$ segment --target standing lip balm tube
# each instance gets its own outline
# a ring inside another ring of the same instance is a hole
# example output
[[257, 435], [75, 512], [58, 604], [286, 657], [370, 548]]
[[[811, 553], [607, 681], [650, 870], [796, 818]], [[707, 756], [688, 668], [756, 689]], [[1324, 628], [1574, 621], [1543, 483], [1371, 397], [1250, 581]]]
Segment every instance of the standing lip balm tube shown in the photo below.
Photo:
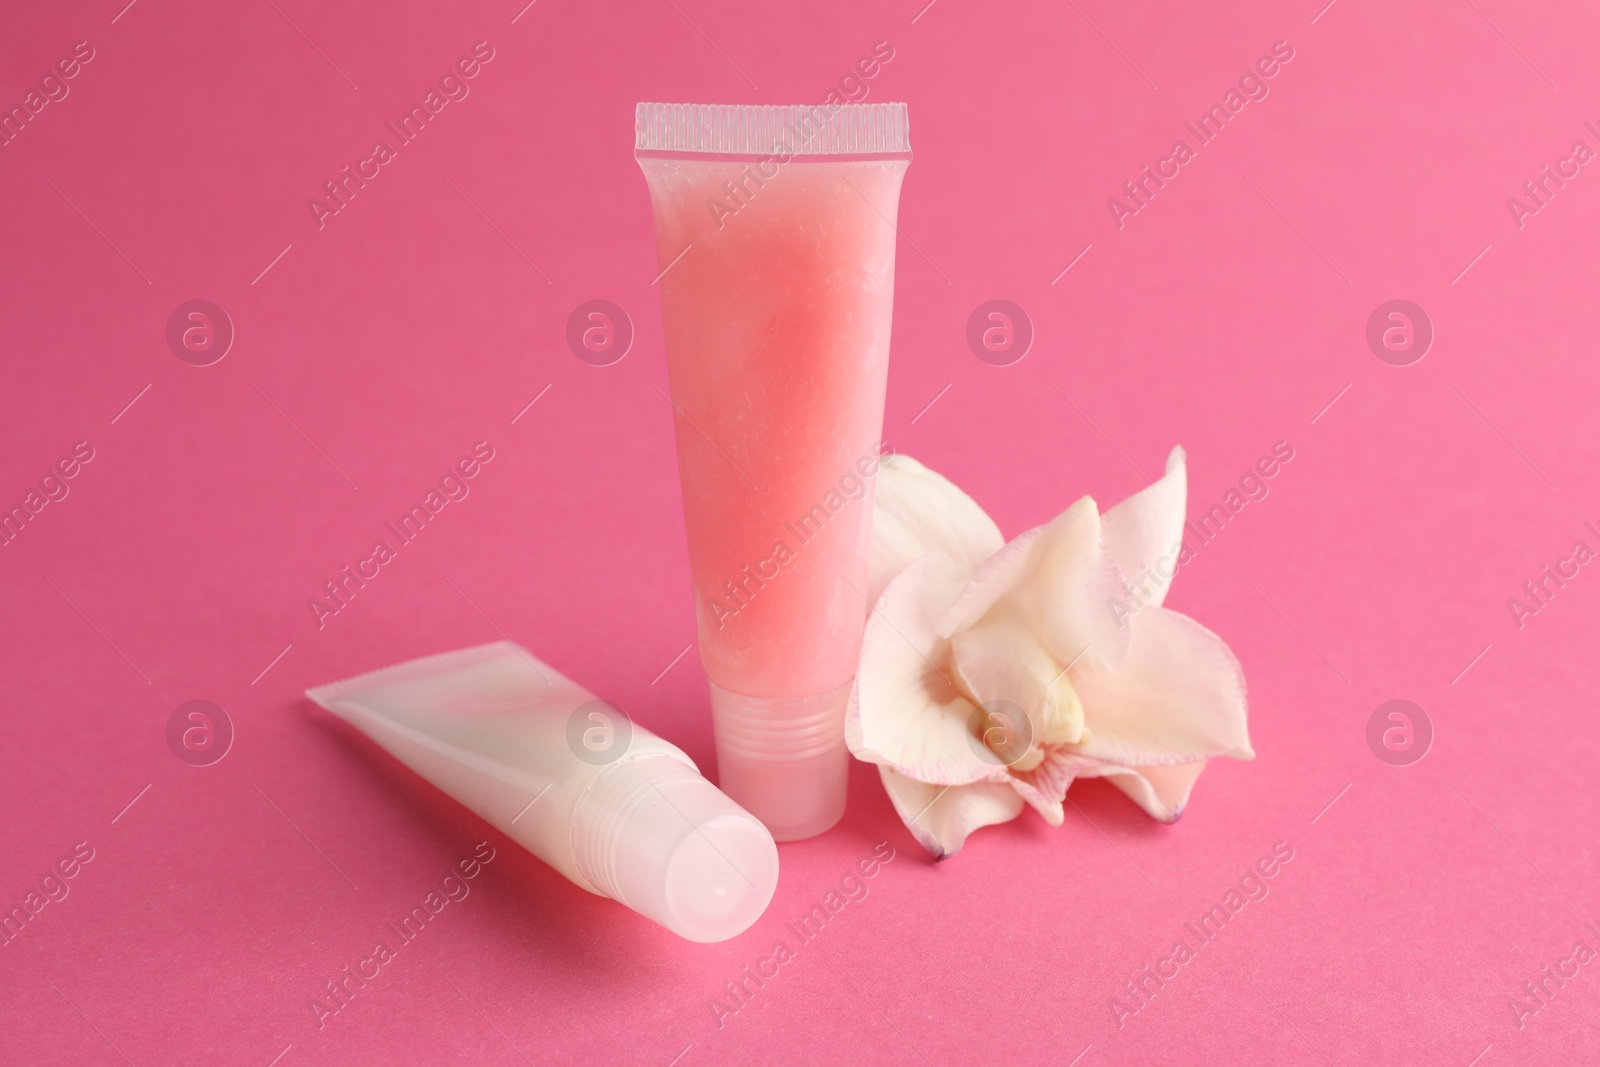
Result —
[[782, 840], [810, 837], [831, 827], [843, 815], [848, 758], [842, 728], [868, 606], [864, 600], [889, 351], [899, 191], [910, 157], [906, 106], [889, 103], [801, 106], [639, 104], [636, 119], [636, 156], [646, 176], [654, 215], [667, 357], [701, 657], [710, 679], [721, 786]]
[[776, 889], [778, 854], [768, 830], [700, 775], [688, 756], [508, 641], [424, 658], [306, 691], [308, 698], [342, 718], [413, 770], [583, 888], [619, 901], [692, 942], [724, 941], [746, 930], [762, 914]]

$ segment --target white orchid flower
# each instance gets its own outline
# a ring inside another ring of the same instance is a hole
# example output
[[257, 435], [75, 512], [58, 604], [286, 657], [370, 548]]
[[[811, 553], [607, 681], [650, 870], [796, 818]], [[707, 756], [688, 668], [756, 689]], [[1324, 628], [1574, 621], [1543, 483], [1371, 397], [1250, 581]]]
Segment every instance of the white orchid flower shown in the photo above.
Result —
[[1208, 758], [1250, 759], [1244, 674], [1225, 642], [1190, 618], [1161, 606], [1178, 564], [1186, 506], [1185, 453], [1174, 448], [1163, 477], [1102, 515], [1090, 497], [1007, 544], [990, 516], [950, 481], [902, 454], [884, 459], [879, 476], [871, 553], [871, 614], [864, 633], [860, 666], [846, 718], [846, 741], [856, 757], [876, 764], [896, 809], [918, 841], [939, 859], [958, 851], [972, 830], [1015, 818], [1027, 802], [1054, 826], [1062, 823], [1065, 792], [1076, 777], [1107, 777], [1150, 815], [1167, 823], [1178, 819]]

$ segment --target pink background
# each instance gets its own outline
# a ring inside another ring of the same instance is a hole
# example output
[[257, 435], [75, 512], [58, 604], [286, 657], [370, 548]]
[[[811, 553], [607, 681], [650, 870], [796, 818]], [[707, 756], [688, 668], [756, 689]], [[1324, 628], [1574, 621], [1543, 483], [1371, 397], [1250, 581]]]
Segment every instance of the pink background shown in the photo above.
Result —
[[[1519, 230], [1505, 202], [1600, 120], [1600, 15], [1582, 5], [1472, 0], [1171, 4], [736, 4], [715, 0], [422, 4], [101, 0], [0, 11], [0, 103], [13, 104], [80, 39], [97, 54], [0, 156], [1, 503], [9, 509], [80, 439], [94, 458], [0, 555], [0, 674], [7, 682], [0, 760], [0, 903], [9, 910], [79, 840], [96, 855], [0, 956], [0, 1061], [10, 1064], [678, 1063], [827, 1062], [1542, 1064], [1600, 1059], [1596, 961], [1519, 1026], [1508, 1001], [1600, 922], [1594, 663], [1600, 579], [1589, 566], [1519, 631], [1505, 602], [1600, 520], [1592, 322], [1600, 182], [1589, 165]], [[777, 898], [752, 930], [722, 945], [693, 945], [573, 886], [332, 724], [299, 696], [306, 685], [507, 634], [715, 768], [703, 675], [693, 652], [663, 671], [694, 637], [646, 194], [630, 149], [636, 100], [814, 102], [881, 39], [895, 49], [867, 99], [909, 101], [916, 157], [905, 184], [887, 440], [965, 486], [1013, 536], [1088, 493], [1107, 505], [1143, 485], [1175, 442], [1189, 449], [1192, 518], [1282, 439], [1296, 457], [1182, 574], [1168, 603], [1225, 635], [1251, 680], [1254, 764], [1213, 763], [1179, 826], [1158, 826], [1103, 783], [1079, 784], [1059, 830], [1028, 813], [936, 866], [901, 827], [870, 768], [855, 765], [846, 821], [824, 837], [784, 847]], [[305, 603], [479, 439], [497, 454], [458, 502], [319, 632]], [[496, 51], [470, 88], [319, 232], [305, 204], [480, 39]], [[1120, 231], [1105, 204], [1280, 39], [1296, 51], [1269, 88]], [[500, 853], [457, 903], [320, 1030], [308, 1002], [487, 836]], [[1296, 850], [1271, 887], [1119, 1030], [1107, 1004], [1279, 840]], [[989, 367], [964, 345], [967, 315], [992, 297], [1021, 304], [1038, 335], [1021, 363]], [[594, 297], [623, 305], [638, 336], [615, 366], [586, 366], [564, 344], [567, 315]], [[1422, 362], [1393, 368], [1366, 348], [1367, 316], [1393, 297], [1419, 302], [1438, 333]], [[192, 297], [226, 308], [238, 337], [221, 363], [193, 368], [166, 347], [167, 316]], [[221, 703], [238, 733], [221, 763], [192, 768], [167, 749], [167, 717], [191, 698]], [[1367, 716], [1394, 697], [1421, 704], [1437, 734], [1421, 763], [1392, 768], [1367, 749]], [[898, 854], [817, 939], [800, 947], [784, 929], [883, 840]], [[720, 1029], [707, 1002], [782, 937], [797, 957]]]

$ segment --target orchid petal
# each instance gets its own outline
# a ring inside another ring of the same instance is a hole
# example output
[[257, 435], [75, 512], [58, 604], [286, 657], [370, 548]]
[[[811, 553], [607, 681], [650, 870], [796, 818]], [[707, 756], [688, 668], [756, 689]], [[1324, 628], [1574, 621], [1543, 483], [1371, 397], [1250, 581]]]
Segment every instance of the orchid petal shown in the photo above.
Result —
[[1194, 785], [1208, 761], [1198, 760], [1187, 764], [1134, 767], [1123, 767], [1097, 761], [1085, 761], [1091, 764], [1080, 770], [1079, 775], [1086, 778], [1103, 777], [1128, 796], [1152, 817], [1166, 823], [1176, 822], [1183, 813]]
[[1150, 766], [1133, 769], [1130, 773], [1111, 776], [1111, 783], [1124, 792], [1151, 816], [1163, 822], [1175, 822], [1181, 817], [1193, 788], [1206, 765], [1206, 761], [1197, 761], [1192, 763], [1167, 766]]
[[1118, 666], [1127, 653], [1131, 639], [1130, 627], [1117, 625], [1108, 603], [1123, 595], [1123, 581], [1113, 559], [1102, 549], [1099, 512], [1092, 498], [1085, 497], [1047, 524], [1021, 534], [977, 569], [963, 594], [940, 623], [940, 632], [947, 637], [976, 623], [1003, 597], [1027, 611], [1044, 646], [1063, 667], [1086, 655], [1108, 667]]
[[958, 691], [948, 672], [948, 642], [939, 636], [934, 625], [965, 585], [965, 569], [942, 553], [933, 553], [913, 562], [884, 590], [866, 624], [857, 679], [846, 714], [846, 743], [858, 758], [892, 766], [906, 776], [942, 785], [1005, 779], [1005, 767], [981, 759], [969, 722], [975, 706]]
[[874, 604], [886, 586], [913, 561], [931, 552], [941, 552], [956, 562], [968, 574], [1005, 545], [1000, 529], [975, 501], [947, 479], [908, 456], [890, 455], [880, 463], [873, 523], [868, 601]]
[[1126, 579], [1140, 591], [1140, 602], [1145, 606], [1161, 606], [1177, 569], [1177, 558], [1183, 541], [1186, 507], [1186, 460], [1183, 448], [1175, 447], [1169, 455], [1164, 476], [1108, 510], [1101, 519], [1105, 544]]
[[919, 843], [937, 858], [942, 859], [958, 851], [973, 830], [1015, 819], [1025, 805], [1017, 792], [1006, 784], [984, 782], [950, 786], [940, 786], [911, 779], [886, 766], [879, 766], [880, 776], [898, 814]]
[[1131, 620], [1132, 648], [1119, 670], [1109, 671], [1092, 664], [1073, 671], [1073, 683], [1083, 704], [1087, 739], [1074, 749], [1082, 755], [1125, 767], [1178, 764], [1220, 755], [1249, 760], [1254, 756], [1248, 737], [1245, 681], [1240, 665], [1227, 645], [1216, 635], [1188, 617], [1165, 608], [1146, 607]]

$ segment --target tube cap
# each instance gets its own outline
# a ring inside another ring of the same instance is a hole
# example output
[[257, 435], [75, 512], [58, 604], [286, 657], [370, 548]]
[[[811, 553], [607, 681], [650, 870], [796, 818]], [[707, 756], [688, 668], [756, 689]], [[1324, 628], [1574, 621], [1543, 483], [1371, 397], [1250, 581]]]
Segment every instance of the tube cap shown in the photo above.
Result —
[[578, 869], [594, 888], [685, 938], [697, 942], [720, 942], [747, 930], [765, 910], [776, 889], [779, 859], [771, 833], [754, 817], [700, 775], [693, 766], [671, 756], [653, 755], [619, 761], [594, 780], [577, 802], [571, 828], [573, 856]]
[[710, 684], [721, 787], [727, 794], [760, 819], [778, 841], [802, 840], [822, 833], [840, 821], [845, 807], [849, 755], [844, 740], [844, 717], [853, 681], [833, 691], [803, 698], [759, 698], [735, 693]]

